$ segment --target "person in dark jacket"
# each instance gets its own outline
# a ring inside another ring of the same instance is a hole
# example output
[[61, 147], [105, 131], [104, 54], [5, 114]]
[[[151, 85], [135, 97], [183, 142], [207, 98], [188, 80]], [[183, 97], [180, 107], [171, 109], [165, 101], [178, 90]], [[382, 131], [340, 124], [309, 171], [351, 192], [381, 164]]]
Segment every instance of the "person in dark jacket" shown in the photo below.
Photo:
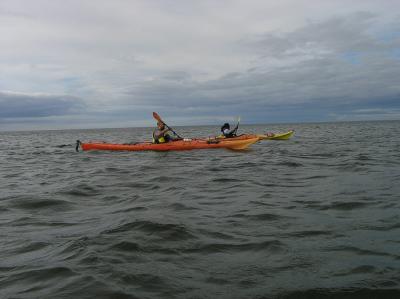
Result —
[[238, 125], [232, 130], [230, 130], [230, 126], [229, 123], [225, 123], [221, 128], [221, 133], [222, 131], [223, 136], [225, 136], [225, 138], [229, 138], [236, 137], [236, 133], [238, 129]]

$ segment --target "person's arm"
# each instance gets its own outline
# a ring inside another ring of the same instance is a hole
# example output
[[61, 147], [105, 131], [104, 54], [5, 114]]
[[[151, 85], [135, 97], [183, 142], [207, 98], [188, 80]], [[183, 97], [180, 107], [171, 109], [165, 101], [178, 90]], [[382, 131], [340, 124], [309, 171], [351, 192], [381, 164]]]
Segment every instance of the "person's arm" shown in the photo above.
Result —
[[228, 135], [231, 137], [236, 136], [236, 133], [238, 129], [238, 124], [235, 128], [230, 131]]

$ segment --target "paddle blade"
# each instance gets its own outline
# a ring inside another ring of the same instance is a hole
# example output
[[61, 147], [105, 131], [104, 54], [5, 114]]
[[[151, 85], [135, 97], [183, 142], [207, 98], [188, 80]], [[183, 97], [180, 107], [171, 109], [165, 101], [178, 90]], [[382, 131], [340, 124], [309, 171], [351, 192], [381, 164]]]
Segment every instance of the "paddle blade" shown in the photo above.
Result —
[[153, 112], [153, 117], [158, 121], [164, 123], [159, 115], [155, 112]]
[[237, 129], [239, 126], [240, 120], [241, 120], [239, 115], [237, 118], [237, 124], [235, 128]]

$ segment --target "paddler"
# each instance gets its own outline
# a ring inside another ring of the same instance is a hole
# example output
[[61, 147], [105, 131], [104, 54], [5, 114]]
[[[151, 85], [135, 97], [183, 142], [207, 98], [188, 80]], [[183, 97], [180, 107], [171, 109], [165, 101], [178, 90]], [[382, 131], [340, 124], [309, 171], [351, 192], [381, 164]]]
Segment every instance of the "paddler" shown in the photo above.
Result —
[[153, 143], [165, 143], [173, 140], [171, 136], [167, 133], [170, 131], [170, 128], [166, 127], [164, 123], [160, 121], [158, 121], [157, 124], [157, 128], [154, 129], [153, 134]]
[[238, 125], [232, 130], [230, 130], [230, 126], [229, 123], [225, 123], [221, 128], [221, 131], [223, 135], [225, 138], [229, 138], [236, 137], [236, 133], [238, 129]]

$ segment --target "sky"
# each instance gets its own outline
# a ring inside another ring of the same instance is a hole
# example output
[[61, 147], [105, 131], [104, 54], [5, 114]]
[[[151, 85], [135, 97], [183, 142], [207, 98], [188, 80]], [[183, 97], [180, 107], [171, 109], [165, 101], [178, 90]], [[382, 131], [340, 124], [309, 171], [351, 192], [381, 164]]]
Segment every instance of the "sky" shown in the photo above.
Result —
[[195, 125], [220, 124], [240, 116], [243, 124], [266, 123], [377, 120], [400, 120], [400, 1], [396, 0], [205, 0], [200, 1], [188, 0], [0, 0], [0, 130], [55, 129], [154, 126], [152, 112], [157, 111], [169, 125]]

